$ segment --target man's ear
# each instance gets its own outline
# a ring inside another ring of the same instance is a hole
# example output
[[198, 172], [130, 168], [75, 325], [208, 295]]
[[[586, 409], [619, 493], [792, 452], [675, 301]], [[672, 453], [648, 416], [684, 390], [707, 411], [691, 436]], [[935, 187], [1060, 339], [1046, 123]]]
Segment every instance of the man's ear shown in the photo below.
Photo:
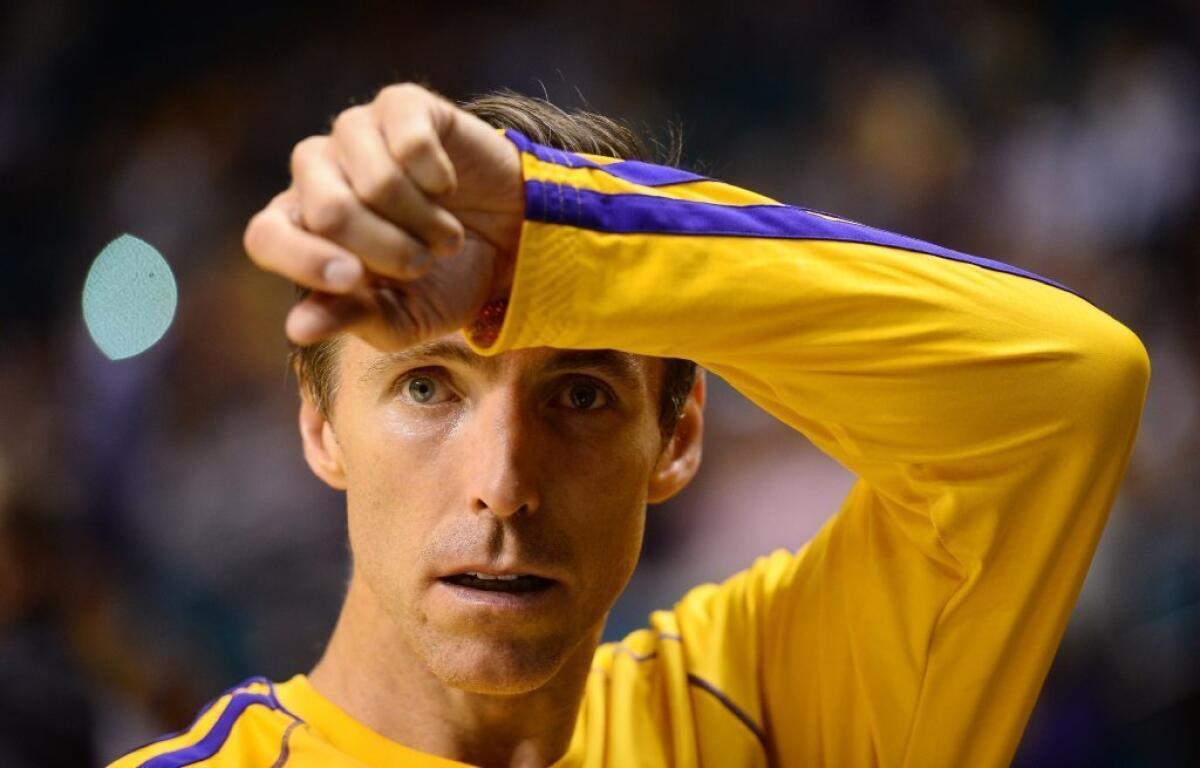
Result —
[[704, 407], [706, 391], [705, 371], [697, 366], [695, 382], [684, 405], [672, 436], [664, 448], [649, 480], [647, 500], [651, 504], [660, 503], [672, 497], [684, 488], [696, 474], [701, 463], [704, 420]]
[[345, 470], [340, 446], [331, 424], [316, 406], [306, 388], [301, 385], [301, 402], [299, 414], [299, 424], [305, 459], [312, 472], [328, 485], [338, 490], [346, 490]]

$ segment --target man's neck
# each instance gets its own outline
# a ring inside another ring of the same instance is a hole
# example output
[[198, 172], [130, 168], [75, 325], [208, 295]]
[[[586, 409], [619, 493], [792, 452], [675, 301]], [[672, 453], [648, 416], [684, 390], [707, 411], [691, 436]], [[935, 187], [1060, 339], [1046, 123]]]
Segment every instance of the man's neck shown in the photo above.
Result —
[[538, 768], [549, 765], [565, 753], [570, 742], [599, 635], [584, 641], [545, 686], [519, 696], [472, 693], [444, 685], [414, 652], [389, 616], [381, 610], [373, 593], [355, 575], [326, 652], [310, 675], [310, 682], [317, 691], [367, 727], [392, 740], [419, 751], [477, 765], [511, 768]]

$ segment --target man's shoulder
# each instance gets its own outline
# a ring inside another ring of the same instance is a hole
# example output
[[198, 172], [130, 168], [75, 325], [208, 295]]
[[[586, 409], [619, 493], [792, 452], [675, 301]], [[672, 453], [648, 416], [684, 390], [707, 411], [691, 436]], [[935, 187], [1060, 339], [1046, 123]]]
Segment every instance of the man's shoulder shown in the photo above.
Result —
[[271, 765], [288, 746], [290, 734], [302, 721], [279, 702], [273, 682], [260, 677], [251, 678], [224, 692], [204, 707], [190, 725], [178, 732], [161, 737], [126, 754], [110, 764], [109, 768], [168, 768], [202, 762], [212, 766], [255, 765]]

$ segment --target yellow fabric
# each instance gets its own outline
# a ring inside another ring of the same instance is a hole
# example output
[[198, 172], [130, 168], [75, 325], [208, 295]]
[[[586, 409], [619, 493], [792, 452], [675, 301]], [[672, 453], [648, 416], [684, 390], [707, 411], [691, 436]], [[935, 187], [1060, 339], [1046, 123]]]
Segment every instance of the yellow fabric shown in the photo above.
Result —
[[[649, 627], [598, 649], [571, 746], [559, 766], [1001, 766], [1009, 763], [1063, 631], [1121, 479], [1135, 436], [1149, 376], [1149, 359], [1134, 333], [1066, 290], [1027, 277], [911, 250], [852, 242], [740, 236], [602, 232], [559, 222], [525, 222], [507, 318], [488, 355], [524, 347], [608, 348], [695, 360], [804, 435], [860, 478], [842, 506], [814, 539], [796, 553], [777, 550], [720, 585], [699, 585], [670, 610], [652, 613]], [[454, 765], [395, 745], [350, 720], [299, 677], [278, 687], [279, 701], [306, 724], [292, 730], [290, 765]], [[567, 168], [523, 152], [525, 182], [552, 181], [568, 205], [573, 190], [704, 201], [753, 207], [764, 198], [707, 180], [646, 188], [615, 177], [602, 168]], [[262, 706], [248, 708], [212, 765], [271, 765], [291, 717]], [[279, 737], [251, 758], [241, 728]], [[176, 745], [196, 740], [212, 724], [203, 719]], [[125, 768], [169, 747], [161, 745], [116, 764]]]

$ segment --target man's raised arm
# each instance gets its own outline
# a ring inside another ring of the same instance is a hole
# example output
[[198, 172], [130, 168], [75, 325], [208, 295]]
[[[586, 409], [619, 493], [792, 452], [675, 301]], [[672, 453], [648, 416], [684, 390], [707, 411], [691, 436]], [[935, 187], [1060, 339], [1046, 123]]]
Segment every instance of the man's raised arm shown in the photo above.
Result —
[[1135, 334], [1071, 291], [1037, 275], [825, 215], [782, 205], [736, 188], [671, 169], [573, 155], [538, 146], [509, 133], [522, 152], [526, 210], [507, 320], [485, 355], [524, 346], [601, 347], [696, 360], [805, 436], [861, 478], [839, 512], [801, 553], [777, 552], [720, 587], [699, 587], [658, 623], [681, 633], [693, 671], [725, 692], [760, 725], [781, 764], [1003, 765], [1011, 759], [1090, 562], [1133, 443], [1149, 375], [1147, 354]]
[[[771, 200], [675, 169], [560, 152], [493, 131], [440, 99], [412, 87], [388, 91], [299, 154], [295, 184], [252, 222], [245, 241], [256, 262], [319, 291], [292, 311], [287, 332], [300, 342], [351, 329], [379, 346], [404, 346], [472, 324], [487, 300], [512, 289], [502, 324], [474, 336], [475, 351], [488, 355], [523, 347], [606, 348], [696, 360], [800, 432], [860, 477], [842, 509], [803, 550], [767, 556], [723, 585], [700, 587], [654, 622], [681, 635], [690, 671], [715, 686], [748, 717], [780, 764], [1001, 765], [1010, 761], [1091, 559], [1132, 447], [1150, 371], [1145, 349], [1128, 329], [1062, 286], [1027, 272]], [[337, 277], [326, 240], [360, 256], [369, 269], [403, 282], [363, 282], [361, 266]], [[381, 226], [392, 221], [412, 243]]]

